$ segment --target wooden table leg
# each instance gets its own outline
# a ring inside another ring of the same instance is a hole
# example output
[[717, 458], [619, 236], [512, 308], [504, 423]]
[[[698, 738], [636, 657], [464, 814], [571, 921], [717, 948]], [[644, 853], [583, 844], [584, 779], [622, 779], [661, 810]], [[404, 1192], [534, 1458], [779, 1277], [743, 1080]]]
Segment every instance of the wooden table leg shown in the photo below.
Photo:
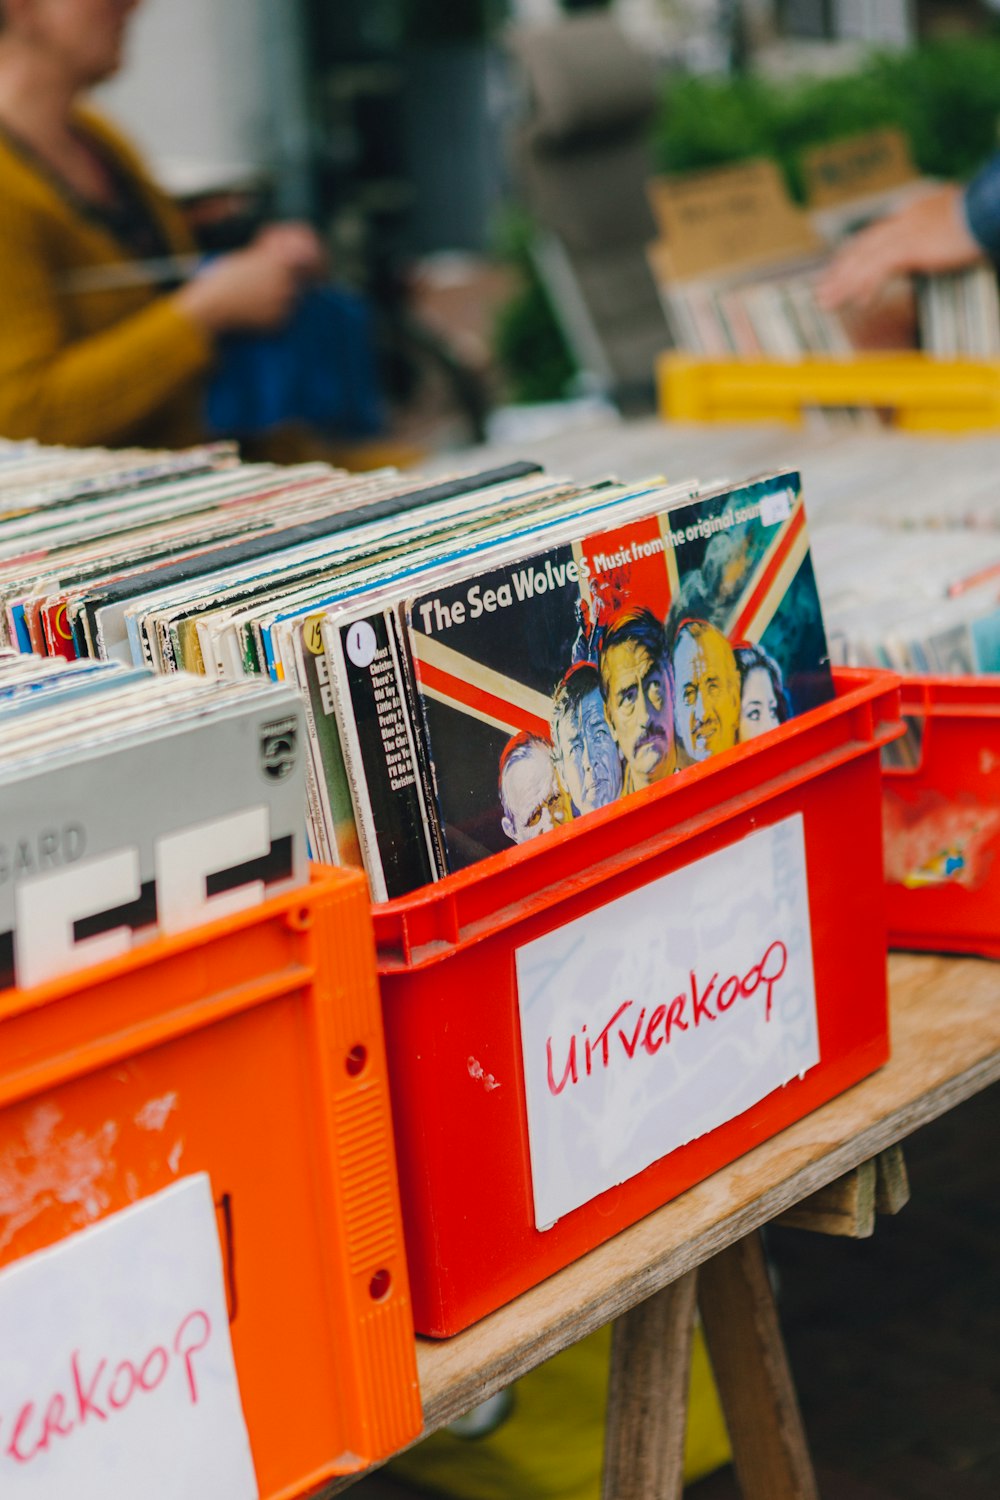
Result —
[[814, 1193], [781, 1215], [775, 1222], [782, 1226], [807, 1230], [827, 1235], [866, 1238], [874, 1234], [876, 1209], [877, 1169], [875, 1160], [870, 1160]]
[[709, 1260], [699, 1269], [698, 1300], [712, 1364], [730, 1436], [736, 1472], [744, 1500], [818, 1500], [818, 1491], [781, 1333], [759, 1233], [754, 1233]]
[[895, 1145], [880, 1153], [876, 1158], [876, 1209], [880, 1214], [895, 1215], [909, 1202], [910, 1190], [908, 1177], [902, 1145]]
[[805, 1198], [777, 1218], [775, 1222], [782, 1226], [808, 1230], [825, 1234], [864, 1238], [874, 1233], [876, 1214], [897, 1214], [906, 1204], [911, 1196], [902, 1148], [896, 1144]]
[[613, 1329], [606, 1428], [603, 1492], [604, 1500], [680, 1500], [683, 1486], [684, 1448], [691, 1349], [695, 1312], [696, 1272], [691, 1272], [616, 1319]]

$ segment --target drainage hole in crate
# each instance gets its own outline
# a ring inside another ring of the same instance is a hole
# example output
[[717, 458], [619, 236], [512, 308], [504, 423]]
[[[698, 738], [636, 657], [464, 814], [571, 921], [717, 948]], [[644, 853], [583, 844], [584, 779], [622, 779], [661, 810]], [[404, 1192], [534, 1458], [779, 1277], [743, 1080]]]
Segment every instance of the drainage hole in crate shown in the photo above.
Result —
[[287, 924], [292, 930], [301, 932], [309, 929], [312, 924], [312, 910], [308, 907], [301, 907], [287, 913], [286, 920]]
[[390, 1291], [391, 1285], [391, 1274], [387, 1269], [383, 1268], [374, 1273], [369, 1284], [369, 1292], [372, 1299], [378, 1301], [384, 1300]]
[[353, 1077], [360, 1075], [366, 1066], [368, 1056], [367, 1049], [360, 1043], [351, 1048], [347, 1055], [345, 1064], [347, 1073]]

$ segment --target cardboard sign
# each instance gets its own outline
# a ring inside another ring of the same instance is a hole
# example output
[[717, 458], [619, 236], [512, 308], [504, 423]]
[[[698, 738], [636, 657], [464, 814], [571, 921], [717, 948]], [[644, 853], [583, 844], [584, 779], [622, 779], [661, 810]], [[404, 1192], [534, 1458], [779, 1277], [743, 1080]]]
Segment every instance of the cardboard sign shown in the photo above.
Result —
[[917, 175], [906, 136], [899, 130], [883, 129], [811, 149], [802, 154], [801, 165], [809, 207], [815, 209], [828, 208], [891, 190], [913, 181]]
[[0, 1494], [7, 1500], [51, 1500], [58, 1495], [80, 1500], [114, 1500], [128, 1496], [166, 1500], [259, 1500], [233, 1360], [216, 1215], [207, 1175], [194, 1176], [0, 1272]]
[[790, 198], [776, 163], [762, 159], [700, 173], [652, 179], [647, 186], [648, 197], [666, 246], [672, 274], [679, 280], [737, 270], [816, 253], [822, 245], [806, 214]]
[[802, 815], [797, 814], [602, 907], [517, 950], [516, 962], [536, 1228], [544, 1228], [672, 1151], [742, 1113], [820, 1060]]

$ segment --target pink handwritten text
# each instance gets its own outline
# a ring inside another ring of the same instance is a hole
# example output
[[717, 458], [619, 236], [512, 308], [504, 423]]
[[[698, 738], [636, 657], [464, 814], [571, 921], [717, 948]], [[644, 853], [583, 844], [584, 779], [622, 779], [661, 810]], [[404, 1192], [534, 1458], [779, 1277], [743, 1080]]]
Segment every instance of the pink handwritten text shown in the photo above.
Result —
[[689, 989], [649, 1010], [643, 1005], [635, 1017], [632, 999], [622, 1001], [597, 1033], [589, 1033], [587, 1024], [571, 1036], [561, 1068], [555, 1062], [552, 1036], [546, 1039], [547, 1080], [550, 1093], [558, 1097], [568, 1085], [576, 1085], [582, 1077], [610, 1066], [614, 1055], [631, 1062], [641, 1050], [652, 1057], [678, 1034], [720, 1021], [740, 998], [750, 998], [763, 989], [765, 1022], [771, 1020], [775, 986], [786, 972], [788, 957], [786, 945], [779, 939], [769, 944], [760, 960], [741, 977], [734, 974], [720, 982], [717, 971], [702, 985], [694, 970], [690, 971]]
[[0, 1458], [25, 1466], [46, 1452], [55, 1440], [70, 1438], [74, 1432], [88, 1425], [106, 1423], [129, 1406], [135, 1398], [158, 1390], [174, 1369], [183, 1383], [184, 1397], [193, 1405], [198, 1405], [199, 1395], [195, 1358], [208, 1343], [213, 1329], [208, 1313], [198, 1308], [185, 1315], [170, 1341], [152, 1348], [140, 1360], [120, 1359], [115, 1365], [108, 1356], [88, 1359], [80, 1349], [71, 1351], [64, 1385], [40, 1400], [26, 1400], [11, 1418], [0, 1417]]

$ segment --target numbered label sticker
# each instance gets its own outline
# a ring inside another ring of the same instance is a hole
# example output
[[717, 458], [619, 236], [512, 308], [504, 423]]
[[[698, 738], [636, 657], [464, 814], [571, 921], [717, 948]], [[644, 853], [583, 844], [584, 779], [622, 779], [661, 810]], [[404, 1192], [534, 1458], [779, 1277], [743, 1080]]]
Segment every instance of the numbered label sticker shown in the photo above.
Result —
[[303, 627], [303, 639], [307, 650], [314, 655], [323, 654], [324, 648], [322, 633], [322, 615], [314, 615], [306, 620]]
[[374, 628], [366, 621], [358, 621], [349, 626], [345, 639], [345, 648], [348, 659], [354, 666], [364, 669], [371, 665], [377, 652], [377, 640]]

